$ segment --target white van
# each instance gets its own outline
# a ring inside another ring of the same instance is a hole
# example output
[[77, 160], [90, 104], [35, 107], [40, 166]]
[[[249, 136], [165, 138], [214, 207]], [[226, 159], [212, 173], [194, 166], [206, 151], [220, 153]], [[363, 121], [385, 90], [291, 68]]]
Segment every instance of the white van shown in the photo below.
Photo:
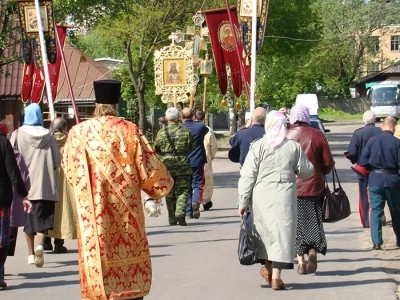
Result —
[[295, 104], [302, 104], [308, 107], [310, 112], [310, 116], [312, 119], [316, 119], [318, 118], [319, 106], [318, 99], [316, 94], [298, 94], [296, 98], [296, 100]]
[[377, 121], [381, 120], [388, 116], [392, 116], [398, 119], [400, 118], [400, 81], [385, 81], [371, 87], [367, 92], [367, 97], [371, 104], [370, 110], [375, 114]]

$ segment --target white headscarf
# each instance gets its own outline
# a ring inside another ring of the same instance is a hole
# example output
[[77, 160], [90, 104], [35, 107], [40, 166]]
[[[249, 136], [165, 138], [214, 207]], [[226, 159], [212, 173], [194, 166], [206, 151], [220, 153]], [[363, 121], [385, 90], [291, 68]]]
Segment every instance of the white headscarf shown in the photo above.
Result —
[[287, 123], [285, 115], [281, 112], [279, 112], [275, 110], [269, 112], [266, 118], [265, 125], [266, 136], [268, 141], [274, 148], [278, 148], [282, 143], [284, 141], [287, 129]]

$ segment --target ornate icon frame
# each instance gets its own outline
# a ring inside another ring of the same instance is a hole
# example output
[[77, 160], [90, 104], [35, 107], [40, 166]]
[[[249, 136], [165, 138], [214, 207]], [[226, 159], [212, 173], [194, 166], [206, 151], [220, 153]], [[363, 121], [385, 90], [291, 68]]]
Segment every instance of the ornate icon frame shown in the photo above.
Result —
[[[193, 45], [188, 44], [184, 47], [171, 44], [171, 45], [155, 51], [154, 56], [155, 84], [155, 95], [162, 95], [162, 100], [164, 103], [173, 102], [187, 102], [189, 97], [187, 95], [195, 91], [198, 78], [194, 72], [193, 61]], [[181, 76], [185, 76], [181, 83], [168, 83], [167, 80], [168, 70], [165, 70], [165, 66], [172, 61], [177, 61], [183, 69], [179, 73]]]

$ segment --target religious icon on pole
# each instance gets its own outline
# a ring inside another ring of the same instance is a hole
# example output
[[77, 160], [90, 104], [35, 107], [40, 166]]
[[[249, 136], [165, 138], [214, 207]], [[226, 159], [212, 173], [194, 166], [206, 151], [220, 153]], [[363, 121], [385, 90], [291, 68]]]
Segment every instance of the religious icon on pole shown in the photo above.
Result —
[[176, 33], [172, 33], [170, 37], [172, 41], [172, 44], [154, 52], [155, 86], [156, 88], [155, 93], [158, 95], [162, 95], [161, 100], [165, 103], [172, 103], [176, 106], [177, 102], [182, 102], [184, 103], [189, 101], [189, 95], [194, 92], [199, 77], [194, 73], [193, 58], [193, 45], [188, 43], [183, 47], [175, 45], [176, 38]]

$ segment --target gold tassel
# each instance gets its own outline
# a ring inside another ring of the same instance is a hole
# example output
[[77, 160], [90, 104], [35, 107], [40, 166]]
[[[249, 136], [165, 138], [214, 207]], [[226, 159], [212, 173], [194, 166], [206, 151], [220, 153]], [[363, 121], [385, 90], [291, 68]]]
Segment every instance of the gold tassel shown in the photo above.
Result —
[[87, 61], [87, 59], [85, 55], [81, 54], [80, 59], [80, 63], [88, 62]]

